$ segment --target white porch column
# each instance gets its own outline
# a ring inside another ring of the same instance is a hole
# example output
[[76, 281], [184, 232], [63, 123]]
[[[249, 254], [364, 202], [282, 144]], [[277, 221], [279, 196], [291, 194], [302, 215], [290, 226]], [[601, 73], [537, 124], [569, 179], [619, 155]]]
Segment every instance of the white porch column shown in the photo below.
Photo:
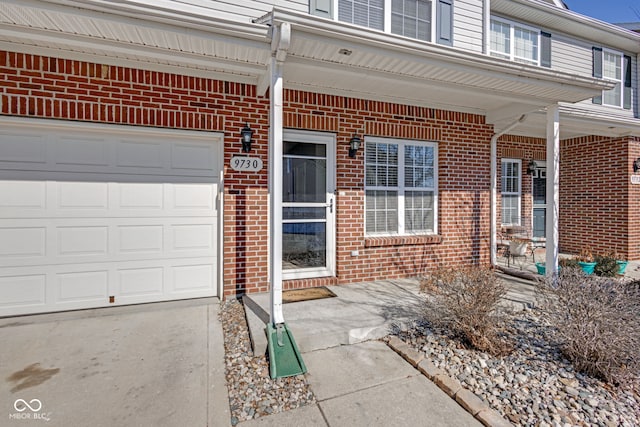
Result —
[[270, 79], [269, 146], [269, 225], [269, 264], [271, 292], [271, 305], [270, 320], [273, 325], [284, 323], [284, 318], [282, 308], [282, 196], [283, 146], [283, 72], [284, 62], [290, 39], [290, 27], [288, 23], [283, 23], [279, 27], [275, 27], [272, 42], [272, 56], [269, 68]]
[[559, 108], [558, 104], [547, 106], [547, 137], [546, 160], [547, 164], [546, 175], [546, 193], [547, 199], [546, 222], [546, 261], [545, 265], [547, 277], [552, 277], [556, 275], [558, 271], [559, 237], [559, 227], [558, 223], [559, 213], [559, 179], [560, 149]]

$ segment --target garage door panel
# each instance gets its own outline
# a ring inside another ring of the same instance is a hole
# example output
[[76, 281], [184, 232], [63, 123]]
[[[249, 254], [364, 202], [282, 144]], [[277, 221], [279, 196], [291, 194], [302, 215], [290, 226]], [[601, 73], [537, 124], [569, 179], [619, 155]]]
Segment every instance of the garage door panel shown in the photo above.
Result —
[[5, 258], [9, 263], [16, 262], [16, 258], [41, 258], [45, 256], [46, 252], [46, 228], [34, 226], [32, 227], [22, 227], [18, 226], [10, 227], [0, 227], [0, 257]]
[[2, 270], [0, 268], [0, 316], [4, 312], [8, 314], [20, 314], [28, 312], [37, 312], [39, 308], [44, 308], [46, 303], [47, 277], [45, 273], [38, 274], [34, 272], [25, 271], [21, 274], [15, 271], [5, 275], [1, 274]]
[[218, 202], [222, 163], [222, 135], [218, 134], [89, 124], [5, 117], [0, 116], [0, 316], [106, 306], [216, 295], [218, 272]]
[[88, 303], [92, 306], [97, 306], [104, 305], [108, 302], [109, 286], [109, 272], [106, 268], [105, 270], [76, 272], [70, 273], [60, 273], [56, 275], [56, 281], [55, 304]]
[[0, 139], [0, 168], [17, 168], [32, 167], [36, 164], [47, 164], [47, 135], [36, 133], [7, 129], [2, 133], [7, 136]]

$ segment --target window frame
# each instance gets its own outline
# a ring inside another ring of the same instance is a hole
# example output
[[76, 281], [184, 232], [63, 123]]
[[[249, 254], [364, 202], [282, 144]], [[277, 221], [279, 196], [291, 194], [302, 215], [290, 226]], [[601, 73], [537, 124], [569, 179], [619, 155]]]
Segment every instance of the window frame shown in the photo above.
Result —
[[[520, 226], [522, 222], [522, 175], [522, 159], [505, 158], [501, 158], [501, 172], [500, 176], [501, 180], [500, 192], [501, 198], [501, 215], [500, 220], [502, 226]], [[503, 190], [503, 182], [505, 178], [505, 163], [518, 164], [518, 187], [517, 192], [509, 192]], [[503, 197], [506, 196], [516, 196], [517, 200], [517, 222], [508, 223], [504, 222], [504, 208]]]
[[[343, 22], [347, 24], [354, 25], [374, 31], [381, 31], [387, 34], [405, 38], [416, 41], [423, 42], [444, 44], [451, 45], [451, 40], [441, 40], [438, 36], [439, 21], [438, 16], [438, 3], [445, 0], [428, 0], [431, 4], [431, 18], [430, 25], [429, 40], [425, 40], [406, 36], [394, 33], [391, 31], [392, 9], [392, 0], [383, 0], [384, 3], [383, 8], [383, 29], [381, 30], [344, 21], [339, 20], [339, 2], [342, 0], [330, 0], [331, 2], [330, 12], [332, 15], [331, 19], [337, 22]], [[447, 4], [453, 9], [453, 0], [446, 0]], [[451, 32], [453, 32], [453, 21], [449, 24], [451, 27]], [[310, 13], [314, 13], [313, 9]]]
[[[488, 51], [490, 56], [501, 58], [520, 63], [537, 66], [541, 66], [542, 46], [541, 34], [542, 30], [538, 28], [518, 22], [495, 16], [491, 16], [489, 21]], [[537, 38], [536, 49], [536, 55], [537, 59], [534, 61], [527, 58], [519, 57], [515, 57], [515, 31], [516, 27], [535, 33]], [[509, 43], [509, 53], [507, 54], [503, 52], [494, 50], [492, 48], [492, 34], [491, 25], [494, 21], [509, 26], [509, 34], [510, 38]]]
[[[625, 82], [624, 55], [622, 52], [611, 49], [606, 48], [602, 48], [601, 54], [602, 56], [602, 79], [614, 82], [619, 84], [619, 96], [620, 100], [619, 104], [611, 104], [605, 102], [605, 93], [610, 92], [606, 90], [602, 90], [602, 105], [605, 106], [618, 108], [622, 109], [624, 105], [624, 84]], [[619, 62], [618, 60], [617, 66], [619, 66], [620, 72], [620, 78], [618, 79], [613, 78], [605, 76], [605, 54], [610, 54], [618, 56]], [[614, 90], [615, 88], [610, 90]]]
[[[429, 236], [438, 234], [438, 141], [431, 141], [365, 136], [364, 141], [364, 168], [365, 172], [364, 181], [364, 218], [363, 225], [365, 237], [371, 238], [376, 237], [421, 236]], [[366, 177], [367, 163], [367, 159], [366, 152], [368, 143], [381, 144], [398, 144], [398, 167], [397, 186], [368, 186]], [[367, 208], [366, 204], [367, 196], [367, 191], [376, 191], [374, 190], [389, 191], [397, 191], [397, 232], [367, 232]], [[433, 150], [433, 163], [434, 178], [433, 187], [416, 188], [414, 187], [406, 187], [404, 182], [406, 169], [404, 155], [406, 145], [431, 147]], [[405, 222], [405, 193], [408, 191], [433, 191], [433, 223], [432, 230], [428, 231], [406, 231]]]

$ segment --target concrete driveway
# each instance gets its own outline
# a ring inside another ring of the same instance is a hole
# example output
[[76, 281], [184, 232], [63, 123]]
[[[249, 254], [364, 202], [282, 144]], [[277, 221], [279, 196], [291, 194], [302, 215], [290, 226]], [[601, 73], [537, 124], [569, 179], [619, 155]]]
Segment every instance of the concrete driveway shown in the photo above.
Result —
[[0, 319], [0, 426], [206, 426], [229, 425], [229, 408], [224, 373], [224, 357], [222, 331], [218, 318], [219, 302], [216, 298], [193, 300]]

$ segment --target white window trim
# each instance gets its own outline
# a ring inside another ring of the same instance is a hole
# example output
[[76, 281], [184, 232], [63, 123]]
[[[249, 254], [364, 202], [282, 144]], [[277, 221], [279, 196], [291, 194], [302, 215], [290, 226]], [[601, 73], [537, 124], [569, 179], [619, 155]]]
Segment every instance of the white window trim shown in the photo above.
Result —
[[[491, 49], [491, 22], [496, 21], [509, 26], [510, 32], [510, 45], [509, 60], [516, 62], [523, 62], [528, 64], [540, 66], [541, 54], [541, 29], [527, 25], [514, 21], [508, 20], [500, 17], [492, 16], [491, 15], [488, 26], [487, 49], [490, 55], [495, 54], [500, 57], [505, 57], [505, 52], [496, 51]], [[534, 62], [527, 58], [516, 57], [514, 45], [515, 41], [515, 27], [517, 27], [537, 33], [537, 61]]]
[[[602, 106], [612, 107], [616, 108], [623, 109], [624, 103], [624, 79], [625, 75], [624, 64], [624, 55], [622, 52], [606, 48], [602, 48], [602, 79], [609, 81], [615, 82], [620, 84], [620, 105], [605, 103], [605, 92], [608, 92], [603, 89], [602, 96]], [[613, 54], [619, 56], [620, 79], [615, 79], [610, 77], [606, 77], [604, 71], [605, 66], [604, 63], [605, 62], [604, 57], [605, 53]]]
[[[364, 209], [365, 215], [365, 219], [363, 222], [363, 231], [366, 237], [386, 237], [409, 236], [434, 235], [438, 235], [438, 143], [435, 141], [429, 141], [391, 138], [369, 137], [365, 136], [364, 141], [365, 151], [367, 142], [376, 143], [398, 144], [398, 185], [397, 189], [398, 193], [398, 233], [367, 233], [366, 228], [366, 190], [387, 190], [395, 187], [384, 187], [374, 186], [368, 187], [366, 184], [366, 156], [365, 159], [365, 180], [364, 184], [365, 196], [365, 205]], [[404, 201], [405, 188], [404, 183], [404, 145], [419, 145], [433, 147], [434, 151], [434, 184], [433, 188], [434, 198], [433, 204], [434, 218], [433, 231], [427, 232], [405, 232], [404, 213], [405, 204]], [[400, 161], [402, 161], [402, 167], [400, 167]]]
[[[510, 192], [506, 192], [502, 191], [502, 183], [500, 188], [501, 190], [501, 226], [520, 226], [522, 221], [521, 217], [522, 209], [522, 173], [523, 175], [522, 166], [522, 159], [502, 158], [501, 161], [501, 183], [504, 172], [504, 163], [517, 163], [519, 167], [518, 168], [518, 189], [517, 193]], [[517, 196], [518, 198], [518, 205], [517, 209], [518, 213], [518, 219], [517, 223], [506, 223], [502, 222], [503, 216], [502, 195]]]
[[[383, 32], [389, 34], [400, 37], [403, 37], [411, 40], [423, 42], [433, 43], [436, 38], [436, 25], [435, 25], [437, 9], [437, 0], [431, 0], [431, 7], [430, 40], [426, 41], [420, 39], [408, 37], [399, 34], [391, 33], [391, 19], [392, 15], [391, 11], [392, 9], [391, 4], [392, 0], [384, 0]], [[343, 22], [339, 20], [339, 0], [333, 0], [332, 10], [335, 11], [333, 19], [338, 22]], [[375, 31], [380, 31], [372, 28], [366, 27], [370, 30]]]

